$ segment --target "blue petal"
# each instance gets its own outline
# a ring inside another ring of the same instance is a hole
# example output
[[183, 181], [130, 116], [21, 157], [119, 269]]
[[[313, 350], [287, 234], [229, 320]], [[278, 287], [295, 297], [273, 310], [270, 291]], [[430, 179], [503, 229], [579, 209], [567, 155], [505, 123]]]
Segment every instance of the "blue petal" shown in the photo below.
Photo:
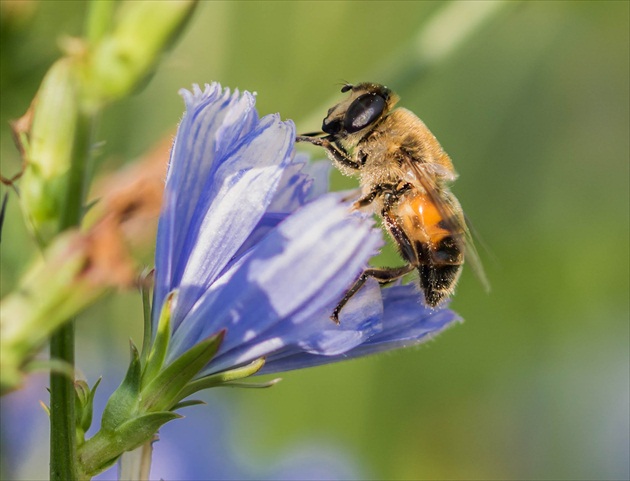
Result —
[[[271, 230], [296, 210], [306, 204], [307, 200], [311, 200], [313, 191], [321, 189], [321, 187], [315, 187], [314, 183], [320, 181], [303, 172], [308, 170], [308, 158], [297, 154], [292, 164], [285, 169], [272, 201], [254, 229], [235, 255], [233, 260], [225, 267], [228, 268], [266, 235]], [[325, 192], [327, 189], [327, 180], [323, 181]]]
[[447, 308], [433, 309], [420, 304], [418, 291], [414, 285], [400, 285], [383, 290], [385, 304], [384, 321], [385, 329], [362, 346], [358, 347], [353, 353], [358, 356], [414, 345], [431, 339], [445, 329], [462, 320], [455, 312]]
[[273, 198], [284, 171], [291, 159], [295, 133], [292, 123], [282, 123], [277, 115], [263, 117], [255, 130], [246, 137], [237, 150], [233, 152], [217, 171], [208, 190], [214, 194], [205, 211], [199, 213], [201, 220], [198, 232], [190, 233], [186, 241], [183, 254], [187, 257], [185, 269], [181, 279], [177, 304], [172, 317], [173, 327], [177, 326], [199, 298], [216, 279], [249, 236], [260, 220]]
[[302, 158], [298, 153], [296, 160], [306, 157], [305, 161], [306, 165], [304, 171], [307, 174], [313, 179], [313, 186], [309, 193], [308, 199], [311, 200], [316, 198], [328, 192], [329, 188], [329, 182], [330, 172], [332, 168], [332, 163], [328, 160], [313, 161], [313, 162], [308, 161], [308, 157], [302, 154]]
[[156, 250], [156, 275], [154, 300], [156, 305], [161, 306], [167, 294], [179, 283], [184, 266], [181, 262], [187, 258], [182, 255], [184, 244], [190, 232], [194, 232], [197, 228], [199, 216], [195, 208], [200, 202], [207, 189], [207, 182], [211, 180], [213, 171], [217, 169], [223, 153], [232, 147], [233, 143], [245, 132], [250, 132], [258, 118], [254, 105], [254, 97], [246, 91], [241, 97], [236, 90], [231, 96], [229, 90], [222, 91], [220, 84], [213, 84], [202, 91], [195, 85], [192, 92], [181, 90], [187, 109], [178, 130], [172, 150], [158, 231]]
[[[253, 97], [246, 92], [241, 98], [236, 93], [230, 97], [216, 95], [216, 89], [208, 88], [206, 93], [192, 97], [185, 95], [193, 121], [187, 123], [183, 120], [174, 146], [164, 199], [165, 205], [160, 221], [156, 254], [156, 293], [153, 301], [159, 306], [167, 294], [175, 287], [179, 288], [178, 302], [172, 314], [172, 323], [175, 328], [200, 296], [216, 278], [257, 224], [271, 201], [284, 170], [290, 162], [294, 144], [294, 128], [292, 122], [281, 122], [277, 115], [267, 116], [259, 121], [252, 121]], [[205, 95], [209, 90], [210, 95], [214, 102], [209, 103]], [[165, 259], [177, 260], [169, 264]], [[154, 310], [154, 323], [158, 317]], [[201, 106], [194, 104], [195, 98]]]
[[220, 371], [230, 367], [240, 365], [262, 357], [273, 360], [291, 356], [305, 352], [327, 356], [340, 355], [364, 342], [382, 329], [382, 318], [383, 306], [378, 284], [373, 280], [365, 285], [346, 305], [342, 313], [342, 322], [337, 326], [329, 317], [338, 300], [313, 313], [311, 309], [305, 309], [297, 315], [276, 325], [252, 339], [213, 360], [203, 374]]
[[181, 353], [202, 338], [227, 327], [226, 337], [221, 347], [220, 354], [253, 339], [282, 320], [288, 335], [295, 328], [292, 319], [302, 322], [309, 320], [300, 313], [308, 309], [314, 311], [332, 306], [345, 289], [358, 275], [363, 267], [382, 243], [380, 232], [373, 229], [371, 219], [349, 213], [348, 205], [340, 203], [338, 195], [327, 195], [307, 205], [281, 223], [257, 244], [254, 249], [213, 285], [186, 318], [173, 337], [172, 356]]
[[411, 346], [425, 342], [456, 322], [461, 320], [453, 311], [444, 308], [436, 310], [425, 307], [420, 302], [419, 294], [415, 285], [397, 285], [383, 290], [384, 314], [383, 312], [382, 330], [363, 343], [337, 356], [324, 356], [306, 352], [297, 352], [287, 355], [283, 353], [269, 357], [264, 367], [258, 374], [263, 374], [305, 368], [359, 357], [398, 348]]

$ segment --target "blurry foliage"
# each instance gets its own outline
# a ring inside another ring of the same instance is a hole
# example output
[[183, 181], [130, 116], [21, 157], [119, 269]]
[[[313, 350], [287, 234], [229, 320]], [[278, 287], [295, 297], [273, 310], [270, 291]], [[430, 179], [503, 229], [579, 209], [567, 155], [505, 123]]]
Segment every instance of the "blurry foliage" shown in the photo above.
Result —
[[[472, 274], [466, 271], [452, 306], [467, 320], [422, 349], [289, 374], [283, 383], [265, 392], [222, 391], [215, 393], [239, 407], [237, 445], [263, 457], [309, 437], [344, 445], [374, 479], [628, 479], [629, 384], [628, 253], [629, 210], [629, 4], [625, 2], [528, 2], [507, 7], [448, 57], [399, 91], [403, 104], [423, 118], [452, 157], [461, 177], [453, 188], [489, 249], [480, 248], [494, 290], [487, 297]], [[202, 2], [186, 34], [141, 94], [107, 110], [98, 135], [105, 140], [100, 169], [108, 172], [136, 158], [164, 136], [171, 135], [184, 106], [176, 90], [216, 79], [227, 86], [259, 91], [259, 113], [276, 112], [295, 120], [299, 132], [318, 128], [301, 120], [324, 116], [342, 81], [383, 80], [363, 77], [388, 62], [442, 5], [432, 2], [303, 2]], [[19, 171], [20, 161], [11, 141], [7, 121], [23, 114], [43, 75], [59, 53], [55, 45], [61, 34], [79, 34], [85, 13], [81, 2], [32, 2], [17, 12], [2, 1], [0, 137], [3, 175]], [[85, 313], [79, 324], [79, 366], [90, 366], [90, 382], [100, 374], [99, 363], [126, 362], [127, 337], [140, 338], [141, 314], [139, 296], [124, 293]], [[34, 248], [21, 224], [15, 199], [11, 199], [2, 242], [2, 293], [8, 292]], [[391, 248], [376, 263], [397, 263]], [[335, 173], [334, 187], [352, 185]], [[389, 86], [397, 90], [397, 79], [392, 76]]]

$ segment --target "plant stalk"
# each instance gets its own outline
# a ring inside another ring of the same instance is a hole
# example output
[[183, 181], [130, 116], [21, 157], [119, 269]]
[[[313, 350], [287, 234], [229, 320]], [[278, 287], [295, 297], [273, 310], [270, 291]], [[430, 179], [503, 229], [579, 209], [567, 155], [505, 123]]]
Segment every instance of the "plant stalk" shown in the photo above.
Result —
[[[74, 481], [78, 479], [74, 380], [65, 375], [52, 372], [50, 378], [50, 415], [51, 419], [50, 442], [50, 481]], [[59, 232], [78, 226], [82, 218], [85, 193], [86, 177], [89, 161], [94, 118], [84, 113], [79, 113], [74, 138], [71, 163], [66, 193], [66, 200], [59, 224]], [[71, 319], [60, 328], [51, 336], [50, 347], [50, 356], [52, 360], [62, 360], [74, 368], [75, 354], [75, 320]]]

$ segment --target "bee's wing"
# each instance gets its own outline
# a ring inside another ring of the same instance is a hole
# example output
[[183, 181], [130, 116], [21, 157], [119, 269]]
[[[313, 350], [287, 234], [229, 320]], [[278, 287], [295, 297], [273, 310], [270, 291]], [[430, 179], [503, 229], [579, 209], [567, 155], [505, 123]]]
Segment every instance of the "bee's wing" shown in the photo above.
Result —
[[[473, 241], [473, 236], [467, 224], [464, 237], [465, 241], [465, 259], [470, 265], [476, 276], [481, 283], [485, 291], [489, 292], [491, 289], [489, 281], [487, 277], [477, 250]], [[469, 222], [467, 218], [465, 218], [465, 223], [468, 224]]]
[[468, 262], [486, 291], [490, 291], [490, 285], [475, 247], [472, 236], [465, 217], [457, 199], [448, 191], [438, 185], [435, 179], [436, 175], [431, 175], [423, 167], [433, 168], [433, 164], [420, 164], [409, 156], [404, 156], [405, 178], [426, 193], [439, 212], [447, 230], [461, 243], [461, 247], [465, 255], [465, 261]]

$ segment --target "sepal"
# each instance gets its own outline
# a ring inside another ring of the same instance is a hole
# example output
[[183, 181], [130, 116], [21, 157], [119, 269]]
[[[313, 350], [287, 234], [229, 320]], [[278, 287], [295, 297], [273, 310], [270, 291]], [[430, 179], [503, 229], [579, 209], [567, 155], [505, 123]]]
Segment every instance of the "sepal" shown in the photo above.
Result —
[[216, 354], [225, 336], [224, 330], [195, 345], [164, 369], [142, 390], [141, 397], [142, 408], [148, 411], [169, 409], [187, 395], [181, 395], [186, 386]]
[[[143, 370], [144, 371], [142, 376], [145, 384], [157, 376], [163, 366], [171, 336], [171, 329], [170, 322], [172, 309], [177, 298], [177, 291], [172, 291], [167, 297], [163, 305], [158, 323], [157, 331], [155, 339], [148, 354], [143, 353], [143, 357], [148, 355], [146, 365]], [[143, 351], [147, 348], [145, 344]]]
[[[200, 401], [181, 401], [187, 396], [185, 387], [207, 364], [216, 355], [226, 332], [222, 331], [197, 344], [165, 367], [163, 367], [166, 349], [170, 336], [170, 305], [164, 305], [157, 336], [147, 360], [147, 364], [143, 370], [140, 354], [134, 344], [130, 342], [131, 360], [124, 380], [110, 398], [103, 413], [100, 430], [95, 436], [79, 445], [79, 459], [82, 475], [87, 478], [96, 474], [114, 463], [123, 452], [130, 451], [151, 440], [159, 428], [168, 421], [181, 417], [174, 409], [199, 404]], [[81, 399], [88, 398], [84, 386], [81, 386]]]
[[116, 430], [116, 436], [125, 441], [125, 451], [129, 451], [135, 449], [151, 439], [161, 426], [174, 419], [182, 418], [182, 416], [171, 411], [160, 411], [143, 415], [133, 419], [123, 424]]
[[123, 381], [109, 399], [102, 416], [101, 428], [105, 430], [115, 430], [118, 426], [134, 416], [136, 414], [141, 382], [141, 368], [138, 351], [133, 342], [130, 342], [131, 361], [125, 377]]
[[200, 400], [187, 400], [178, 403], [172, 407], [172, 411], [174, 411], [188, 407], [198, 405], [203, 405], [207, 404], [204, 401]]
[[187, 384], [181, 394], [181, 399], [182, 399], [202, 390], [223, 385], [228, 385], [230, 382], [242, 379], [253, 375], [259, 371], [264, 366], [265, 362], [265, 358], [259, 358], [244, 366], [204, 377], [197, 379]]

